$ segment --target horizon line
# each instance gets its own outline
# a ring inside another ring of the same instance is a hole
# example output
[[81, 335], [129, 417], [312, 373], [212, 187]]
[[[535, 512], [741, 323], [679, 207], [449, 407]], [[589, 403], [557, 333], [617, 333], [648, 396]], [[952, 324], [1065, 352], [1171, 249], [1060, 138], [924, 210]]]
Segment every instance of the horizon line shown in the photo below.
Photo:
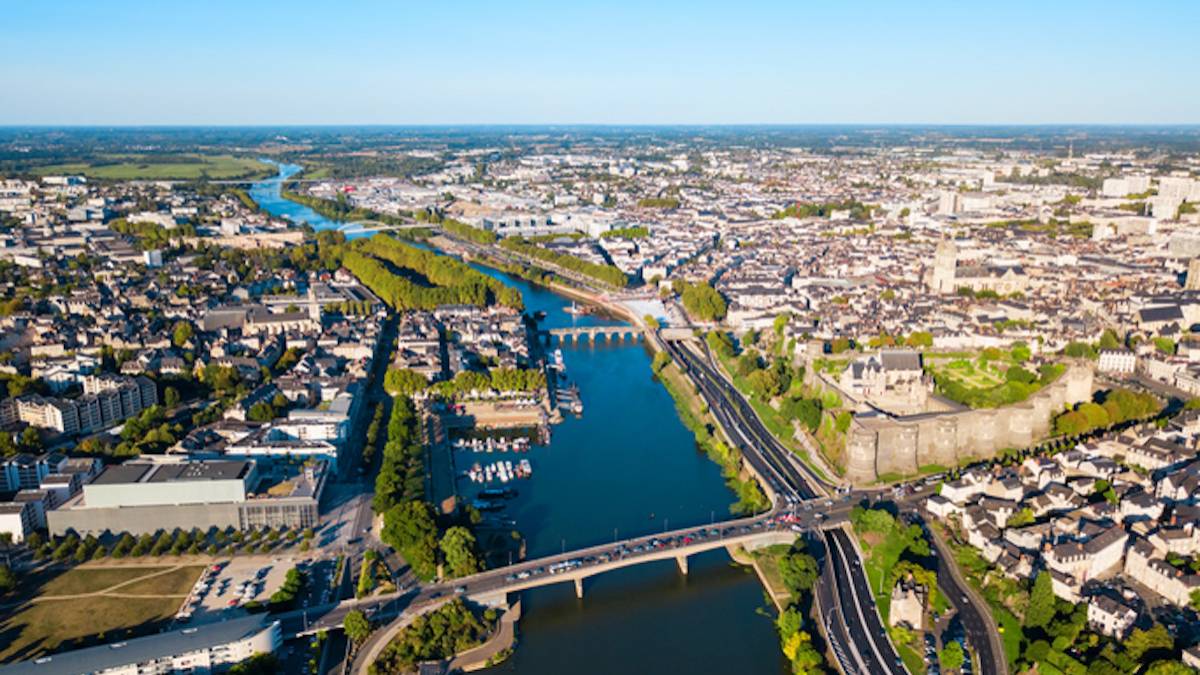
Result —
[[976, 128], [1042, 128], [1065, 127], [1120, 128], [1200, 128], [1200, 121], [1194, 122], [419, 122], [327, 122], [233, 123], [171, 122], [105, 123], [101, 122], [73, 123], [0, 123], [0, 129], [86, 129], [109, 128], [134, 129], [209, 128], [331, 128], [346, 127], [369, 128], [439, 128], [462, 127], [487, 128], [511, 127], [528, 128], [774, 128], [845, 127], [928, 128], [933, 127]]

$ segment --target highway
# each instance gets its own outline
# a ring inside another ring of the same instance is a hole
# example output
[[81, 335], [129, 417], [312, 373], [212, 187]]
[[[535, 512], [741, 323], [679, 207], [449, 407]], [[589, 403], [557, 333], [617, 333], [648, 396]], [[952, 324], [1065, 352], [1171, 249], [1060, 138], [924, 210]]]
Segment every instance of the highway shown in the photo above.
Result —
[[[846, 674], [857, 673], [873, 675], [902, 675], [907, 673], [884, 629], [857, 552], [842, 529], [834, 529], [824, 533], [825, 552], [822, 563], [823, 601], [819, 602], [832, 651]], [[678, 343], [663, 341], [668, 353], [697, 383], [701, 394], [721, 426], [759, 474], [768, 477], [773, 490], [790, 504], [811, 503], [833, 486], [818, 477], [769, 431], [743, 396], [705, 360]]]
[[781, 445], [762, 424], [748, 403], [730, 384], [699, 357], [675, 342], [662, 341], [669, 355], [696, 382], [702, 396], [719, 424], [758, 474], [767, 479], [773, 491], [793, 500], [816, 498], [821, 495], [812, 485], [827, 487], [825, 482], [821, 481], [788, 450]]

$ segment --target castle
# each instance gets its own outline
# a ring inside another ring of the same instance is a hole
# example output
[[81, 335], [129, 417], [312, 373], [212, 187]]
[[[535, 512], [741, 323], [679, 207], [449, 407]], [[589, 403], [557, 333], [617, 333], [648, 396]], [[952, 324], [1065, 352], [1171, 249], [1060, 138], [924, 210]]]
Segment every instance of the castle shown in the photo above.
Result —
[[876, 410], [855, 415], [848, 431], [846, 478], [854, 483], [869, 483], [884, 474], [914, 475], [924, 466], [936, 465], [951, 467], [966, 459], [991, 457], [1004, 448], [1030, 446], [1050, 431], [1052, 416], [1066, 407], [1091, 399], [1093, 387], [1093, 370], [1089, 365], [1075, 363], [1070, 365], [1060, 378], [1040, 390], [1021, 403], [995, 408], [922, 413], [909, 415], [894, 415]]

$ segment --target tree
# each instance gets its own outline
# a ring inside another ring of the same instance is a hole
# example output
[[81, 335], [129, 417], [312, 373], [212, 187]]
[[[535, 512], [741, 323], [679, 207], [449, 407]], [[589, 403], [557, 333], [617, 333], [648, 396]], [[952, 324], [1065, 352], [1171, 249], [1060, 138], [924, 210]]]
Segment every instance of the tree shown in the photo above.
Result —
[[28, 427], [21, 432], [18, 442], [18, 446], [22, 451], [29, 452], [39, 452], [43, 446], [40, 434], [36, 428], [32, 427]]
[[857, 505], [851, 512], [851, 521], [856, 531], [865, 532], [889, 533], [895, 525], [895, 519], [890, 513], [882, 509], [866, 509]]
[[1034, 522], [1034, 515], [1031, 509], [1027, 508], [1023, 508], [1012, 514], [1008, 519], [1006, 523], [1006, 527], [1013, 528], [1022, 527]]
[[804, 552], [793, 550], [779, 560], [779, 570], [784, 584], [795, 597], [811, 589], [819, 576], [819, 570], [816, 560], [810, 555]]
[[246, 660], [236, 664], [230, 668], [227, 675], [273, 675], [279, 671], [280, 665], [277, 657], [271, 653], [257, 653]]
[[1099, 348], [1105, 350], [1114, 350], [1119, 349], [1124, 345], [1113, 329], [1106, 329], [1102, 334], [1099, 340]]
[[773, 324], [773, 330], [777, 337], [782, 337], [791, 316], [789, 312], [783, 312], [775, 317]]
[[430, 580], [435, 576], [436, 566], [437, 530], [431, 505], [419, 500], [412, 500], [392, 507], [384, 515], [384, 526], [381, 532], [382, 541], [400, 552], [413, 570], [417, 577], [423, 580]]
[[173, 408], [179, 404], [181, 399], [178, 389], [172, 386], [167, 386], [164, 390], [164, 403], [166, 407]]
[[189, 340], [193, 337], [194, 330], [191, 324], [185, 321], [179, 321], [174, 326], [172, 336], [172, 343], [177, 347], [182, 347], [186, 345]]
[[385, 376], [384, 383], [385, 390], [392, 395], [409, 397], [416, 393], [425, 389], [430, 384], [424, 375], [410, 369], [389, 368]]
[[726, 357], [732, 356], [734, 352], [734, 348], [732, 340], [727, 332], [714, 330], [706, 334], [706, 342], [711, 350], [721, 356]]
[[760, 361], [757, 352], [750, 350], [746, 350], [738, 359], [735, 366], [735, 371], [737, 375], [745, 377], [756, 371], [760, 368]]
[[355, 609], [348, 612], [344, 619], [343, 625], [346, 636], [355, 644], [360, 644], [370, 635], [371, 629], [370, 621], [366, 617], [360, 610]]
[[800, 421], [810, 432], [816, 432], [820, 425], [822, 413], [822, 402], [818, 399], [796, 398], [784, 401], [780, 408], [780, 412], [788, 419]]
[[466, 527], [456, 526], [447, 529], [440, 543], [440, 548], [444, 555], [449, 576], [458, 577], [465, 576], [479, 572], [480, 565], [476, 554], [476, 541], [474, 536]]
[[747, 379], [748, 384], [754, 393], [764, 400], [769, 400], [782, 393], [783, 389], [783, 383], [777, 371], [773, 369], [762, 369], [753, 372]]
[[956, 670], [962, 667], [965, 660], [965, 655], [963, 650], [961, 644], [955, 641], [951, 641], [943, 647], [939, 655], [939, 662], [944, 670]]
[[727, 303], [722, 295], [706, 282], [702, 282], [694, 284], [687, 284], [681, 294], [681, 300], [687, 313], [700, 321], [718, 321], [726, 316], [727, 308]]
[[1155, 656], [1169, 656], [1168, 652], [1174, 648], [1174, 640], [1165, 627], [1157, 622], [1153, 627], [1147, 630], [1135, 629], [1124, 642], [1125, 652], [1133, 661], [1142, 661], [1144, 656], [1151, 654]]
[[18, 583], [16, 575], [7, 565], [0, 565], [0, 594], [9, 593], [16, 589]]
[[267, 402], [261, 401], [252, 405], [246, 414], [248, 421], [267, 422], [275, 418], [275, 409]]
[[1176, 660], [1161, 660], [1153, 663], [1146, 669], [1145, 675], [1193, 675], [1195, 671], [1190, 667]]
[[1038, 377], [1033, 373], [1019, 366], [1014, 365], [1008, 368], [1005, 374], [1006, 381], [1011, 382], [1017, 382], [1023, 384], [1031, 384], [1037, 381]]
[[659, 351], [654, 354], [652, 362], [652, 373], [659, 374], [667, 365], [671, 364], [672, 360], [670, 356], [665, 351]]
[[1010, 348], [1010, 354], [1013, 360], [1018, 363], [1023, 363], [1029, 360], [1032, 355], [1031, 351], [1028, 345], [1024, 341], [1013, 342]]
[[1051, 645], [1046, 640], [1037, 640], [1030, 644], [1025, 653], [1026, 660], [1037, 663], [1045, 661], [1051, 650]]
[[1050, 574], [1044, 571], [1037, 575], [1030, 593], [1029, 604], [1025, 613], [1025, 628], [1044, 628], [1048, 626], [1055, 616], [1055, 597], [1053, 593]]

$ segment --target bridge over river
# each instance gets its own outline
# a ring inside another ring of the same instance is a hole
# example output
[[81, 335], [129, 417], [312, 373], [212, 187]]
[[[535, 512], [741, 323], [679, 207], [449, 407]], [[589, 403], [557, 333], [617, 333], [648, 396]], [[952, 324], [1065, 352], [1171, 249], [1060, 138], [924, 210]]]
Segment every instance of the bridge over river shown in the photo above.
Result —
[[539, 337], [547, 344], [553, 344], [556, 339], [560, 343], [581, 342], [585, 340], [595, 343], [602, 338], [610, 342], [624, 342], [627, 338], [631, 341], [640, 341], [643, 335], [639, 327], [628, 325], [594, 325], [548, 329], [539, 333]]
[[791, 544], [800, 532], [839, 526], [847, 521], [852, 508], [864, 498], [865, 494], [849, 494], [822, 502], [816, 500], [787, 509], [778, 508], [758, 516], [726, 521], [707, 526], [694, 526], [597, 545], [510, 565], [456, 580], [406, 589], [359, 600], [351, 600], [277, 615], [285, 638], [340, 629], [347, 613], [356, 609], [365, 613], [375, 622], [387, 621], [359, 649], [354, 672], [359, 672], [358, 664], [369, 664], [393, 636], [417, 615], [430, 611], [457, 595], [478, 603], [496, 607], [509, 607], [510, 594], [552, 584], [572, 584], [578, 596], [583, 597], [586, 578], [634, 565], [673, 561], [684, 575], [688, 571], [688, 557], [716, 549], [741, 547], [752, 550], [776, 544]]

